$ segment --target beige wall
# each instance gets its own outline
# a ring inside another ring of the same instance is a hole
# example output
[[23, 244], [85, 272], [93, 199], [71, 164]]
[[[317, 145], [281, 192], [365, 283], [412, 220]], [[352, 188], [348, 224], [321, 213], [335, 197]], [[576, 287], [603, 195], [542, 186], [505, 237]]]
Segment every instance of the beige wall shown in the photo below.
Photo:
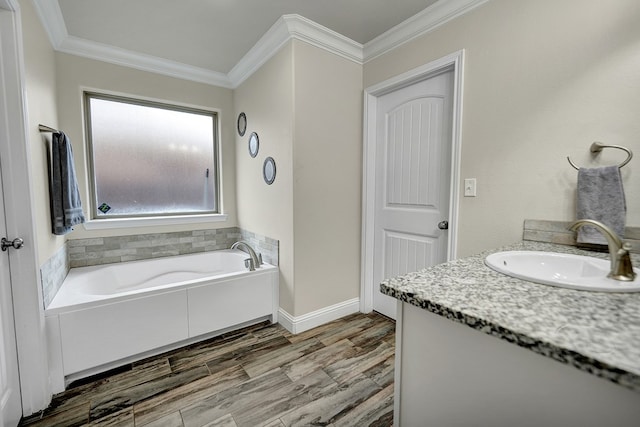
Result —
[[72, 141], [81, 196], [86, 215], [89, 207], [88, 185], [86, 170], [86, 153], [83, 136], [84, 132], [82, 101], [82, 90], [89, 89], [113, 93], [217, 110], [219, 114], [221, 137], [220, 145], [222, 164], [222, 201], [223, 212], [229, 215], [228, 221], [174, 226], [160, 226], [86, 231], [81, 225], [68, 235], [69, 239], [83, 238], [112, 235], [122, 235], [189, 230], [194, 229], [230, 227], [237, 226], [235, 190], [235, 152], [233, 131], [235, 127], [233, 113], [233, 95], [232, 90], [169, 77], [61, 53], [56, 53], [56, 64], [57, 105], [60, 127]]
[[[465, 49], [461, 178], [475, 177], [478, 181], [478, 197], [460, 199], [458, 256], [521, 240], [523, 219], [575, 220], [575, 193], [577, 173], [566, 161], [568, 155], [579, 165], [612, 164], [626, 158], [622, 152], [605, 150], [595, 163], [590, 161], [589, 146], [595, 140], [629, 147], [640, 154], [640, 77], [640, 3], [635, 0], [565, 0], [561, 2], [549, 0], [492, 0], [473, 11], [364, 65], [364, 87], [369, 86], [458, 50]], [[640, 226], [640, 181], [636, 159], [622, 170], [627, 200], [627, 225]]]
[[[294, 313], [294, 278], [293, 213], [293, 122], [294, 118], [292, 44], [288, 43], [256, 72], [234, 91], [235, 118], [241, 112], [245, 112], [247, 119], [247, 130], [242, 138], [235, 132], [237, 199], [239, 225], [243, 228], [279, 240], [280, 294], [280, 306], [290, 314]], [[272, 185], [267, 185], [262, 178], [262, 167], [264, 159], [270, 155], [276, 162], [276, 179]], [[259, 136], [260, 145], [257, 157], [253, 158], [249, 156], [247, 145], [251, 132], [256, 132]]]
[[[362, 89], [458, 50], [465, 49], [461, 178], [478, 178], [478, 197], [460, 199], [458, 256], [520, 240], [524, 218], [564, 220], [574, 219], [576, 173], [565, 160], [568, 154], [580, 165], [620, 162], [624, 155], [607, 150], [593, 163], [587, 150], [593, 140], [624, 145], [640, 153], [640, 96], [640, 25], [640, 4], [634, 0], [566, 0], [560, 3], [549, 0], [492, 0], [468, 14], [361, 66], [300, 41], [291, 41], [234, 91], [53, 52], [29, 2], [22, 2], [28, 99], [41, 264], [64, 242], [50, 234], [45, 146], [37, 128], [38, 122], [65, 129], [74, 145], [83, 200], [88, 207], [81, 101], [82, 87], [217, 109], [221, 113], [224, 209], [229, 215], [229, 222], [167, 227], [150, 227], [87, 232], [80, 226], [68, 238], [237, 226], [280, 240], [281, 308], [296, 316], [359, 296], [362, 123]], [[622, 170], [627, 197], [629, 225], [640, 226], [640, 195], [636, 160]], [[272, 155], [277, 161], [277, 181], [268, 187], [262, 179], [262, 161]], [[253, 130], [260, 135], [260, 152], [254, 160], [247, 153], [247, 139]], [[237, 114], [246, 112], [249, 126], [243, 138], [235, 132]]]
[[360, 289], [362, 139], [362, 66], [303, 42], [294, 41], [295, 111], [293, 156], [294, 160], [294, 234], [295, 256], [295, 315], [300, 315], [358, 297]]
[[[362, 70], [361, 66], [300, 41], [290, 42], [234, 92], [236, 115], [243, 111], [247, 114], [248, 128], [245, 137], [237, 137], [237, 176], [239, 223], [241, 227], [280, 240], [281, 295], [280, 306], [291, 315], [298, 316], [358, 297], [360, 280], [361, 158], [362, 146]], [[277, 164], [277, 176], [274, 184], [268, 187], [262, 179], [262, 163], [267, 156], [273, 156]], [[247, 149], [248, 136], [255, 130], [260, 136], [260, 151], [255, 159], [250, 158]]]
[[29, 142], [32, 153], [32, 186], [34, 193], [34, 200], [35, 226], [38, 242], [38, 264], [41, 265], [64, 244], [64, 237], [55, 236], [51, 232], [51, 228], [48, 185], [47, 144], [50, 139], [50, 134], [42, 134], [37, 130], [40, 123], [54, 127], [58, 125], [58, 119], [56, 105], [56, 84], [55, 53], [30, 1], [20, 1], [22, 24], [25, 71], [26, 100], [28, 119]]
[[[69, 239], [99, 236], [135, 234], [236, 226], [235, 154], [234, 139], [233, 95], [231, 90], [169, 77], [55, 52], [30, 1], [21, 1], [25, 68], [29, 134], [32, 156], [33, 183], [38, 241], [39, 265], [43, 264]], [[87, 231], [81, 226], [66, 236], [54, 236], [51, 231], [48, 185], [48, 172], [46, 148], [52, 134], [41, 134], [38, 130], [39, 123], [64, 130], [69, 136], [73, 144], [81, 195], [86, 215], [89, 205], [82, 117], [82, 87], [208, 108], [219, 111], [221, 135], [222, 181], [222, 205], [224, 213], [229, 215], [227, 222], [206, 223], [175, 226], [163, 226]]]

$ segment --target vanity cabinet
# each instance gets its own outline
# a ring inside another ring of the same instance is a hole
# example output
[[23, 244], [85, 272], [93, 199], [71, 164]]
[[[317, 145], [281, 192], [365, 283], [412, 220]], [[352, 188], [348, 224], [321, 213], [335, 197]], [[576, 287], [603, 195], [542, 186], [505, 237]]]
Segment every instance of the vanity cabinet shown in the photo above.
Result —
[[398, 303], [396, 357], [395, 426], [408, 427], [432, 426], [445, 427], [449, 426], [508, 427], [570, 426], [597, 427], [638, 426], [640, 418], [640, 393], [531, 351], [407, 303]]
[[[640, 425], [640, 293], [594, 292], [569, 289], [533, 283], [504, 275], [487, 267], [484, 261], [488, 255], [501, 251], [537, 251], [565, 253], [608, 259], [608, 254], [583, 251], [571, 246], [527, 241], [453, 261], [381, 282], [381, 292], [398, 299], [396, 334], [395, 426], [408, 427], [437, 426], [519, 427], [548, 426], [593, 426], [622, 427]], [[640, 256], [632, 254], [634, 265], [640, 265]]]

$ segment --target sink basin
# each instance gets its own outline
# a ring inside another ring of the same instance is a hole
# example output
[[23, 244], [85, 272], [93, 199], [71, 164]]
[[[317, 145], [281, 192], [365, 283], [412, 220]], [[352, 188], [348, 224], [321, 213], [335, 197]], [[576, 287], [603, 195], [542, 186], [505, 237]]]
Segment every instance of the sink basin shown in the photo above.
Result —
[[530, 251], [506, 251], [492, 254], [486, 257], [485, 264], [489, 267], [503, 274], [513, 277], [547, 285], [573, 289], [606, 292], [640, 292], [640, 270], [633, 268], [638, 275], [634, 281], [626, 282], [611, 279], [607, 277], [610, 270], [610, 261], [586, 256], [550, 252]]

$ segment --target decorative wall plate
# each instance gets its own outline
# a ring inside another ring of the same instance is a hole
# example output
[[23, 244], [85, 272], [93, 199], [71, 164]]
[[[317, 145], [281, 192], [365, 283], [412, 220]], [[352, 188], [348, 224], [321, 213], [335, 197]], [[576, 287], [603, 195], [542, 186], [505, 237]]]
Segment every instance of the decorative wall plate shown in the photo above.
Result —
[[259, 138], [257, 133], [253, 132], [250, 136], [248, 144], [248, 148], [250, 156], [254, 159], [257, 155], [259, 150]]
[[240, 136], [244, 136], [247, 126], [247, 120], [246, 116], [244, 112], [241, 112], [238, 117], [237, 122], [237, 129], [238, 133]]
[[276, 167], [275, 160], [271, 157], [267, 157], [264, 162], [263, 167], [263, 176], [266, 183], [270, 185], [275, 181], [276, 173]]

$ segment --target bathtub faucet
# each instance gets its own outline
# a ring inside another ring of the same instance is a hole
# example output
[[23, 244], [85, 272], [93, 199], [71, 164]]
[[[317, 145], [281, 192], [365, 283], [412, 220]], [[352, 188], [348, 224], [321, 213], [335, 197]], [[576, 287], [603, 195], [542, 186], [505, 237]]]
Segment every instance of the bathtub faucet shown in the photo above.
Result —
[[256, 267], [259, 268], [262, 263], [262, 258], [261, 254], [257, 254], [249, 244], [245, 241], [238, 241], [231, 245], [231, 249], [236, 249], [239, 247], [244, 247], [248, 253], [250, 257], [245, 261], [245, 265], [250, 271], [254, 271]]
[[572, 223], [569, 228], [572, 232], [585, 225], [593, 226], [604, 235], [607, 241], [610, 254], [611, 270], [607, 277], [621, 281], [633, 281], [637, 274], [634, 272], [629, 253], [631, 247], [629, 243], [623, 242], [615, 232], [609, 227], [598, 221], [587, 219], [581, 219]]

